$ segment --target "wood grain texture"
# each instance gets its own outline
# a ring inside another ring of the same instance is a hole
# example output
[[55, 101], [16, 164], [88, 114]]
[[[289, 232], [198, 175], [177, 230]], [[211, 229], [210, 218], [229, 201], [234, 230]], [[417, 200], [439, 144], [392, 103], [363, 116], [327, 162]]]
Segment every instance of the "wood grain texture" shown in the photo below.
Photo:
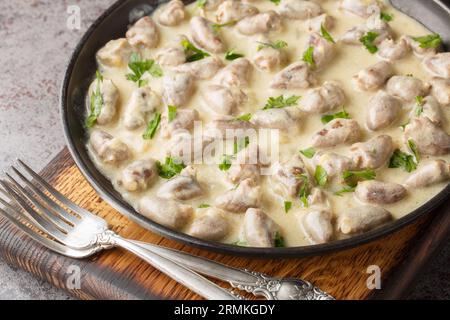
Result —
[[[431, 234], [423, 231], [435, 215], [429, 215], [396, 233], [375, 242], [350, 250], [314, 257], [300, 259], [256, 260], [211, 253], [174, 242], [152, 233], [125, 218], [100, 199], [75, 166], [67, 150], [63, 150], [43, 171], [44, 177], [63, 193], [80, 205], [106, 219], [114, 230], [124, 237], [162, 245], [188, 252], [227, 264], [266, 273], [273, 276], [302, 278], [312, 282], [339, 299], [368, 299], [375, 293], [367, 288], [367, 268], [372, 265], [378, 265], [382, 271], [383, 281], [387, 280], [403, 262], [411, 258], [408, 254], [420, 233]], [[133, 255], [117, 249], [105, 251], [90, 259], [78, 261], [55, 254], [35, 243], [0, 216], [0, 253], [7, 262], [26, 270], [81, 299], [149, 299], [156, 298], [179, 299], [199, 299], [199, 297], [159, 272]], [[68, 272], [71, 265], [79, 266], [82, 274], [81, 290], [69, 290], [67, 286]], [[396, 275], [397, 286], [405, 287], [413, 281], [416, 268], [412, 268], [404, 279]], [[419, 253], [421, 260], [426, 261], [433, 250], [424, 249]], [[434, 237], [433, 246], [444, 238], [446, 230], [441, 227], [440, 234]], [[446, 210], [441, 210], [439, 217], [450, 217]], [[392, 292], [389, 298], [398, 298], [399, 292]]]

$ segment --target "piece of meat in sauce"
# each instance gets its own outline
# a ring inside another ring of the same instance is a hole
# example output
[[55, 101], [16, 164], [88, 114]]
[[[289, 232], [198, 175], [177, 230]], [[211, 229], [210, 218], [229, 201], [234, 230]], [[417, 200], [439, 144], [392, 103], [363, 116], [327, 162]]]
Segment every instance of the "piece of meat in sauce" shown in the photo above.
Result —
[[322, 86], [311, 90], [307, 91], [303, 97], [299, 106], [299, 109], [309, 114], [321, 114], [329, 112], [333, 110], [338, 107], [343, 107], [345, 100], [345, 93], [337, 83], [331, 82], [326, 81]]
[[249, 36], [251, 35], [267, 33], [271, 31], [277, 31], [281, 29], [282, 25], [282, 20], [280, 16], [274, 11], [266, 11], [268, 12], [261, 13], [254, 15], [249, 16], [239, 21], [236, 25], [237, 30], [242, 34]]
[[279, 226], [264, 212], [259, 209], [251, 208], [246, 211], [244, 219], [243, 232], [246, 244], [250, 247], [260, 247], [264, 248], [275, 247], [275, 240], [278, 232], [279, 235], [280, 230]]
[[398, 118], [400, 114], [402, 108], [402, 104], [400, 100], [390, 95], [384, 91], [379, 91], [376, 95], [371, 98], [368, 104], [368, 109], [367, 113], [366, 124], [369, 129], [373, 131], [381, 130], [386, 128], [393, 124]]
[[331, 179], [335, 177], [341, 176], [344, 171], [353, 169], [353, 164], [352, 160], [348, 157], [344, 156], [331, 152], [323, 152], [319, 151], [314, 155], [313, 159], [313, 163], [316, 167], [320, 166], [326, 170], [328, 178]]
[[132, 47], [130, 45], [126, 39], [122, 38], [121, 39], [113, 40], [109, 41], [105, 46], [98, 51], [96, 56], [98, 64], [101, 66], [114, 67], [121, 67], [126, 65], [133, 51]]
[[185, 7], [182, 1], [178, 0], [171, 0], [169, 3], [162, 7], [159, 13], [159, 20], [158, 18], [159, 23], [165, 26], [177, 26], [185, 19], [186, 15]]
[[328, 148], [337, 146], [343, 144], [348, 144], [356, 142], [360, 140], [362, 135], [360, 126], [357, 121], [350, 119], [335, 119], [327, 124], [324, 129], [316, 133], [312, 136], [311, 143], [312, 147], [321, 148]]
[[150, 196], [145, 196], [139, 201], [138, 208], [139, 213], [157, 223], [174, 230], [180, 230], [184, 228], [192, 218], [193, 212], [193, 208], [189, 205], [182, 204], [178, 202], [171, 200], [159, 199], [161, 198]]
[[231, 0], [227, 0], [221, 4], [218, 8], [216, 14], [216, 19], [219, 24], [225, 24], [239, 21], [248, 16], [252, 16], [260, 12], [255, 6], [245, 3], [238, 1]]
[[187, 234], [196, 238], [211, 241], [220, 241], [224, 239], [228, 234], [231, 228], [230, 223], [226, 218], [224, 212], [216, 208], [211, 207], [204, 209], [200, 209], [200, 211], [205, 211], [199, 216], [194, 218], [194, 219], [187, 231]]
[[163, 114], [161, 122], [161, 133], [162, 137], [166, 138], [170, 138], [179, 130], [191, 130], [194, 126], [194, 122], [199, 120], [199, 114], [197, 110], [193, 109], [177, 109], [175, 116], [171, 121], [167, 112]]
[[310, 87], [317, 83], [316, 77], [310, 69], [309, 65], [305, 62], [296, 62], [291, 64], [276, 74], [271, 83], [270, 86], [273, 89], [283, 89], [287, 90], [300, 89], [305, 89]]
[[382, 205], [392, 204], [397, 202], [405, 198], [407, 194], [406, 189], [401, 185], [394, 183], [375, 181], [364, 181], [358, 183], [355, 193], [356, 198], [361, 201], [366, 203]]
[[224, 86], [244, 87], [249, 84], [251, 74], [253, 67], [249, 60], [245, 58], [239, 58], [234, 60], [224, 68], [217, 74], [213, 80], [214, 83]]
[[343, 234], [348, 235], [357, 234], [369, 231], [378, 227], [392, 220], [392, 216], [390, 212], [380, 207], [365, 205], [348, 209], [341, 213], [338, 219], [338, 228]]
[[393, 141], [391, 137], [387, 135], [381, 135], [371, 139], [366, 142], [362, 143], [357, 143], [351, 146], [350, 150], [352, 159], [354, 164], [356, 168], [361, 169], [378, 169], [384, 166], [390, 159], [394, 151]]
[[134, 90], [132, 94], [129, 102], [125, 110], [123, 121], [125, 126], [129, 130], [133, 130], [139, 128], [143, 126], [147, 123], [148, 116], [154, 113], [161, 104], [161, 98], [149, 87], [142, 87]]
[[329, 31], [334, 28], [335, 24], [335, 19], [331, 16], [327, 14], [323, 14], [316, 17], [309, 19], [308, 24], [308, 31], [320, 33], [322, 30], [322, 26], [327, 30]]
[[160, 38], [158, 28], [154, 21], [149, 16], [145, 16], [139, 20], [130, 28], [126, 34], [126, 37], [131, 46], [139, 48], [147, 48], [149, 49], [154, 48], [158, 45]]
[[403, 37], [396, 42], [392, 39], [387, 39], [383, 41], [379, 44], [377, 53], [379, 57], [385, 60], [392, 62], [403, 59], [411, 50], [411, 49], [407, 42]]
[[278, 7], [277, 12], [282, 16], [290, 19], [305, 20], [316, 17], [322, 14], [323, 11], [320, 5], [316, 3], [311, 1], [295, 0], [283, 0]]
[[273, 165], [272, 170], [273, 173], [270, 178], [272, 184], [273, 190], [283, 196], [293, 198], [297, 198], [301, 189], [305, 187], [309, 189], [311, 186], [310, 184], [311, 178], [305, 164], [299, 155], [296, 155], [287, 161], [278, 162]]
[[426, 187], [439, 183], [447, 181], [450, 179], [450, 165], [446, 161], [442, 160], [434, 160], [421, 164], [418, 169], [409, 176], [404, 183], [405, 186], [410, 189]]
[[287, 107], [285, 108], [276, 108], [265, 110], [259, 110], [254, 113], [250, 121], [254, 126], [259, 128], [276, 129], [281, 130], [286, 132], [291, 131], [298, 128], [300, 123], [301, 113], [299, 108], [295, 107]]
[[[93, 93], [97, 93], [98, 88], [102, 98], [102, 104], [100, 113], [96, 119], [96, 123], [100, 125], [105, 125], [111, 123], [115, 118], [117, 113], [117, 109], [119, 100], [119, 91], [115, 85], [111, 80], [105, 78], [99, 82], [96, 80], [92, 83], [89, 89], [90, 95], [88, 96], [92, 99]], [[90, 108], [90, 104], [88, 107]], [[90, 110], [87, 111], [90, 112]]]
[[202, 97], [205, 103], [205, 107], [209, 109], [212, 113], [217, 115], [226, 116], [234, 114], [237, 110], [240, 105], [246, 102], [248, 98], [246, 94], [241, 90], [237, 87], [231, 87], [220, 85], [207, 85], [202, 92]]
[[417, 96], [426, 96], [430, 91], [431, 85], [422, 81], [412, 76], [394, 76], [388, 80], [386, 88], [388, 93], [392, 95], [405, 101], [410, 102], [415, 100]]
[[157, 195], [159, 198], [171, 200], [183, 200], [181, 201], [190, 200], [196, 198], [204, 194], [204, 192], [197, 180], [196, 174], [196, 170], [192, 166], [188, 166], [178, 175], [163, 184], [158, 191]]
[[176, 37], [173, 41], [170, 42], [160, 50], [156, 56], [156, 59], [159, 65], [163, 67], [172, 67], [180, 65], [186, 63], [186, 54], [185, 49], [182, 44], [182, 42], [187, 40], [187, 36], [181, 35]]
[[361, 70], [358, 74], [353, 77], [353, 82], [355, 86], [358, 90], [365, 91], [373, 91], [378, 89], [385, 84], [388, 79], [394, 74], [393, 65], [389, 62], [381, 61], [365, 69]]
[[432, 95], [437, 99], [441, 106], [446, 107], [450, 106], [450, 79], [446, 79], [434, 77], [430, 82], [432, 86], [432, 90], [431, 91]]
[[186, 63], [181, 64], [172, 69], [176, 72], [190, 74], [193, 78], [201, 80], [208, 80], [214, 77], [224, 65], [220, 59], [216, 57], [207, 57], [197, 61]]
[[153, 159], [141, 159], [133, 162], [124, 169], [120, 176], [118, 180], [118, 185], [122, 187], [126, 190], [130, 192], [143, 191], [147, 190], [148, 188], [158, 175], [158, 171], [156, 163]]
[[410, 124], [405, 127], [405, 136], [406, 140], [413, 140], [417, 147], [420, 154], [434, 156], [445, 155], [450, 153], [450, 136], [441, 128], [434, 123], [427, 117], [420, 117], [411, 120]]
[[315, 245], [319, 244], [323, 244], [331, 241], [334, 235], [334, 230], [332, 222], [332, 215], [329, 210], [319, 209], [312, 209], [305, 213], [303, 213], [298, 217], [301, 230], [309, 242], [310, 243]]
[[91, 133], [89, 142], [94, 152], [99, 158], [103, 162], [106, 164], [117, 166], [130, 158], [131, 154], [129, 147], [124, 143], [122, 141], [103, 131], [96, 130]]
[[163, 81], [163, 95], [165, 104], [170, 105], [181, 107], [188, 103], [193, 94], [194, 90], [194, 82], [192, 76], [186, 73], [173, 73], [164, 76]]
[[441, 53], [431, 56], [426, 57], [423, 61], [423, 65], [428, 72], [434, 76], [445, 78], [450, 78], [450, 52], [444, 52], [446, 53]]
[[261, 200], [261, 192], [260, 187], [255, 185], [253, 180], [247, 179], [240, 183], [237, 187], [219, 196], [215, 200], [215, 205], [219, 208], [226, 211], [234, 213], [242, 213], [246, 212], [250, 208], [259, 208]]
[[213, 23], [209, 21], [204, 18], [198, 16], [194, 16], [190, 22], [190, 27], [192, 38], [196, 45], [209, 52], [216, 53], [221, 53], [225, 51], [225, 46], [222, 40], [217, 33], [215, 33], [212, 27]]

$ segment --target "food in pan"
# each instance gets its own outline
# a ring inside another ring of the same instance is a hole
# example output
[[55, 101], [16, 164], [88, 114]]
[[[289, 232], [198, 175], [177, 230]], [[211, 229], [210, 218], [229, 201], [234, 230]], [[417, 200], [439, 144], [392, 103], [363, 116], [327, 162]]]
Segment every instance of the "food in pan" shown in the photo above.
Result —
[[[367, 232], [406, 215], [426, 203], [446, 186], [450, 177], [450, 54], [442, 51], [442, 38], [384, 2], [373, 0], [310, 1], [290, 0], [271, 1], [267, 0], [201, 0], [188, 5], [178, 0], [162, 4], [152, 15], [140, 18], [121, 39], [113, 39], [97, 52], [98, 70], [89, 90], [86, 121], [89, 152], [96, 165], [122, 195], [139, 213], [161, 225], [205, 240], [250, 247], [286, 247], [322, 244]], [[269, 148], [260, 137], [263, 130], [276, 141]]]

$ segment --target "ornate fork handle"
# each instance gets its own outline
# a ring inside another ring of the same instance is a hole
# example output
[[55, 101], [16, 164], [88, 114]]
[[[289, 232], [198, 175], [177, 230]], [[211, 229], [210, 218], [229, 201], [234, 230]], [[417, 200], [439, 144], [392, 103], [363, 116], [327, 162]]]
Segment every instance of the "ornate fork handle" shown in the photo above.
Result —
[[257, 296], [263, 296], [269, 300], [335, 300], [332, 296], [328, 294], [304, 280], [292, 279], [285, 279], [273, 278], [261, 273], [230, 267], [214, 261], [199, 257], [193, 256], [183, 252], [154, 245], [143, 242], [133, 241], [136, 244], [147, 250], [157, 253], [157, 254], [187, 267], [199, 273], [230, 283], [232, 287], [251, 293]]

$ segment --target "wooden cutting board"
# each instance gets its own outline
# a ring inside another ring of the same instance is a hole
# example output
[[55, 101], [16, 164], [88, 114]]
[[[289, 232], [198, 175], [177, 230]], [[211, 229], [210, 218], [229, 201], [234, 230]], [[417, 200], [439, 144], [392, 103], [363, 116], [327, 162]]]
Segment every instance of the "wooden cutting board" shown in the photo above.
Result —
[[[281, 277], [296, 277], [308, 280], [339, 299], [400, 298], [414, 281], [420, 269], [447, 236], [450, 223], [450, 209], [444, 207], [398, 232], [385, 238], [354, 249], [320, 256], [300, 259], [272, 260], [256, 260], [217, 254], [189, 247], [164, 238], [148, 231], [128, 220], [99, 198], [95, 192], [77, 169], [67, 150], [63, 150], [43, 171], [43, 176], [64, 194], [69, 195], [71, 199], [87, 209], [105, 218], [116, 232], [125, 237], [162, 245], [219, 261], [233, 266], [245, 268]], [[178, 299], [201, 299], [198, 296], [181, 286], [131, 254], [118, 249], [106, 251], [90, 259], [78, 261], [53, 253], [34, 242], [0, 216], [0, 254], [8, 263], [26, 270], [81, 299], [150, 299], [155, 298]], [[382, 273], [382, 290], [373, 291], [368, 289], [366, 284], [368, 276], [367, 268], [372, 265], [380, 266]], [[68, 280], [73, 269], [71, 266], [78, 266], [81, 271], [81, 289], [75, 290], [68, 289]]]

